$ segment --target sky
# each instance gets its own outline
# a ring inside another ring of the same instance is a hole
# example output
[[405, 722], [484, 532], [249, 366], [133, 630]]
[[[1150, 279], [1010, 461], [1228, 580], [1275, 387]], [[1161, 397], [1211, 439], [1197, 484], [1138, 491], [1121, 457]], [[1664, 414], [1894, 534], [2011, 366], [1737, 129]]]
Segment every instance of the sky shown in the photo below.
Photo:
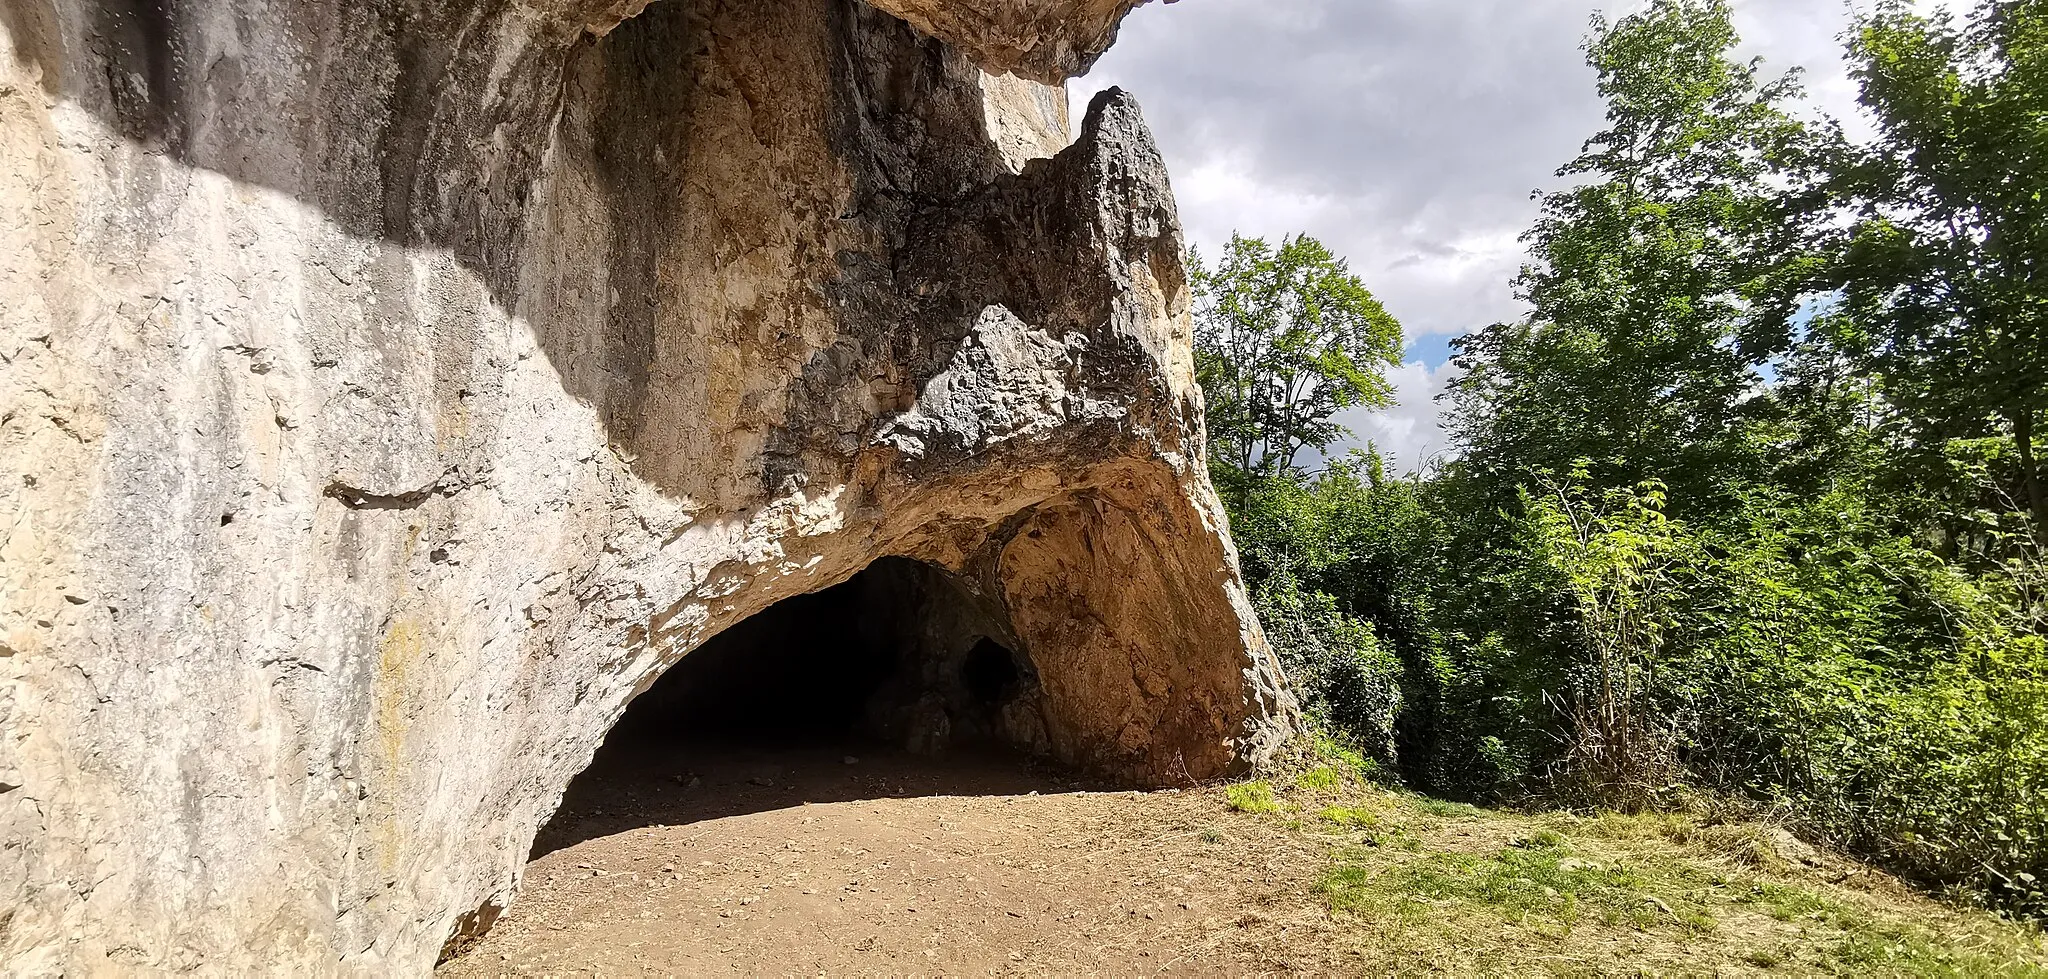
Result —
[[[1360, 444], [1371, 440], [1404, 472], [1447, 449], [1434, 399], [1450, 377], [1450, 338], [1519, 315], [1511, 284], [1525, 253], [1518, 239], [1537, 214], [1530, 194], [1562, 185], [1553, 173], [1605, 122], [1580, 46], [1596, 10], [1619, 16], [1641, 8], [1641, 0], [1183, 0], [1143, 5], [1127, 18], [1117, 43], [1087, 75], [1069, 83], [1077, 119], [1092, 93], [1116, 84], [1136, 95], [1165, 155], [1189, 241], [1213, 256], [1233, 230], [1274, 240], [1297, 231], [1313, 235], [1343, 257], [1406, 328], [1410, 343], [1405, 364], [1391, 373], [1402, 403], [1391, 411], [1347, 416]], [[1853, 87], [1841, 68], [1839, 35], [1849, 20], [1843, 0], [1734, 0], [1746, 53], [1763, 57], [1771, 70], [1800, 65], [1813, 103], [1856, 129]]]

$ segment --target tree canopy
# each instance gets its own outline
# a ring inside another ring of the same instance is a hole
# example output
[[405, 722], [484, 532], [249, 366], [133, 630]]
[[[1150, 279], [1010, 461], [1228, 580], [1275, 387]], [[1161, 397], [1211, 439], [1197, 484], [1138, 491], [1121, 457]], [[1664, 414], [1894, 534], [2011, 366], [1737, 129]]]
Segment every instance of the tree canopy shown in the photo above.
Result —
[[2048, 400], [2048, 116], [2048, 5], [2032, 1], [1986, 5], [1968, 20], [1914, 14], [1910, 5], [1891, 0], [1861, 21], [1850, 45], [1850, 66], [1881, 135], [1874, 144], [1850, 156], [1834, 181], [1834, 190], [1855, 215], [1834, 267], [1848, 326], [1839, 335], [1844, 351], [1881, 382], [1885, 402], [1904, 442], [1918, 455], [1940, 457], [1987, 438], [2012, 450], [1994, 463], [2003, 486], [2027, 510], [2037, 533], [2048, 529], [2048, 494], [2033, 447]]
[[1213, 269], [1192, 252], [1189, 261], [1196, 299], [1197, 371], [1207, 396], [1207, 422], [1212, 450], [1228, 470], [1232, 486], [1246, 478], [1295, 468], [1304, 450], [1321, 450], [1348, 434], [1336, 415], [1349, 408], [1388, 408], [1392, 396], [1385, 369], [1399, 364], [1404, 344], [1402, 328], [1346, 264], [1317, 240], [1303, 234], [1283, 239], [1277, 249], [1261, 239], [1233, 235]]
[[1448, 421], [1458, 455], [1413, 478], [1389, 480], [1370, 453], [1306, 472], [1296, 456], [1334, 441], [1343, 408], [1384, 406], [1400, 330], [1340, 261], [1309, 239], [1235, 239], [1216, 270], [1200, 271], [1199, 372], [1209, 397], [1213, 461], [1261, 614], [1316, 720], [1412, 787], [1453, 796], [1550, 800], [1577, 807], [1753, 806], [1929, 885], [1955, 889], [2021, 914], [2048, 916], [2048, 510], [2040, 458], [2048, 400], [2048, 202], [2048, 0], [1988, 0], [1965, 16], [1923, 15], [1895, 0], [1859, 15], [1842, 51], [1876, 134], [1860, 143], [1804, 103], [1797, 77], [1745, 57], [1724, 0], [1654, 0], [1628, 17], [1595, 20], [1585, 50], [1608, 108], [1606, 124], [1557, 174], [1571, 186], [1542, 197], [1517, 288], [1525, 314], [1460, 338]]

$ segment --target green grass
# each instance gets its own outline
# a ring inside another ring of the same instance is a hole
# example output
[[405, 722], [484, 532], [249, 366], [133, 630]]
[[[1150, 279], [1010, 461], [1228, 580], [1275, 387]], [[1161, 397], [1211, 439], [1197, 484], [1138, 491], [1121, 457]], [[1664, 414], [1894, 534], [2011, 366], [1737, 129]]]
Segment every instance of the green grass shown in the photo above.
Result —
[[1279, 812], [1280, 807], [1271, 784], [1264, 779], [1227, 786], [1226, 797], [1229, 808], [1241, 812], [1257, 814]]
[[1740, 959], [1749, 964], [1765, 968], [1775, 968], [1785, 964], [1789, 956], [1783, 948], [1756, 948], [1743, 953]]
[[1647, 929], [1669, 923], [1689, 932], [1710, 932], [1717, 922], [1704, 907], [1679, 895], [1695, 883], [1662, 867], [1655, 871], [1618, 862], [1604, 862], [1577, 857], [1552, 834], [1553, 839], [1539, 842], [1534, 837], [1489, 856], [1437, 853], [1386, 871], [1340, 864], [1326, 875], [1321, 887], [1334, 911], [1393, 911], [1404, 914], [1425, 914], [1446, 904], [1489, 908], [1508, 920], [1538, 919], [1568, 928], [1590, 915], [1605, 923]]
[[1303, 772], [1296, 777], [1296, 785], [1300, 788], [1311, 791], [1332, 790], [1338, 788], [1344, 781], [1342, 774], [1333, 766], [1321, 765]]
[[1380, 826], [1382, 822], [1378, 814], [1366, 808], [1353, 806], [1333, 806], [1324, 807], [1318, 814], [1319, 818], [1328, 823], [1345, 828], [1372, 828]]
[[2048, 949], [2038, 932], [1907, 892], [1870, 870], [1841, 875], [1843, 860], [1820, 853], [1774, 825], [1721, 815], [1577, 815], [1568, 812], [1514, 813], [1376, 788], [1332, 746], [1323, 745], [1285, 776], [1229, 785], [1222, 792], [1226, 808], [1262, 817], [1230, 845], [1255, 847], [1260, 833], [1328, 849], [1327, 872], [1298, 886], [1329, 910], [1360, 972], [1487, 974], [1699, 974], [1773, 972], [1851, 976], [2048, 976]]
[[1748, 896], [1737, 895], [1734, 899], [1737, 903], [1755, 903], [1761, 905], [1775, 920], [1788, 921], [1819, 917], [1824, 918], [1831, 913], [1840, 914], [1840, 906], [1805, 888], [1761, 881], [1752, 884]]
[[[1840, 975], [2048, 976], [2048, 964], [2037, 936], [1982, 914], [1970, 917], [1970, 927], [1958, 931], [1951, 922], [1916, 920], [1912, 911], [1828, 895], [1816, 887], [1774, 880], [1748, 869], [1739, 858], [1713, 858], [1677, 847], [1661, 853], [1580, 848], [1556, 828], [1540, 828], [1488, 853], [1430, 852], [1391, 863], [1384, 850], [1341, 853], [1316, 887], [1333, 913], [1373, 922], [1380, 941], [1414, 942], [1426, 961], [1436, 961], [1453, 942], [1480, 943], [1458, 953], [1508, 965], [1522, 949], [1500, 939], [1474, 939], [1519, 930], [1556, 944], [1541, 971], [1612, 970], [1625, 964], [1591, 957], [1566, 969], [1572, 949], [1596, 947], [1570, 937], [1589, 927], [1670, 947], [1713, 953], [1668, 964], [1697, 968], [1717, 956], [1754, 967]], [[1730, 928], [1728, 921], [1746, 914], [1763, 915], [1783, 928], [1758, 927], [1753, 916]], [[1944, 913], [1925, 899], [1911, 898], [1925, 916]], [[1703, 847], [1726, 842], [1721, 834], [1697, 833]]]
[[1476, 818], [1484, 814], [1483, 810], [1469, 804], [1419, 796], [1415, 807], [1422, 815], [1445, 818]]
[[1309, 744], [1309, 755], [1320, 762], [1322, 767], [1332, 768], [1339, 773], [1347, 773], [1353, 778], [1360, 781], [1370, 781], [1381, 774], [1378, 763], [1364, 754], [1324, 734], [1318, 733]]

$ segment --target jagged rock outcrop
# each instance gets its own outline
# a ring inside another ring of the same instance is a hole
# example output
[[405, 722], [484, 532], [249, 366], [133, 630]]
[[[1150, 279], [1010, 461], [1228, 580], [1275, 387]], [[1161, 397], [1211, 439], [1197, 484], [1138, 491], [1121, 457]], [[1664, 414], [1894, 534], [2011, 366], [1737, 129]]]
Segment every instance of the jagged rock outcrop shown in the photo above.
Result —
[[1246, 764], [1287, 732], [1288, 706], [1247, 605], [1202, 463], [1177, 227], [1165, 174], [1133, 101], [1114, 91], [1096, 99], [1073, 146], [1026, 163], [1065, 142], [1064, 94], [979, 65], [1057, 80], [1105, 45], [1128, 2], [883, 2], [945, 42], [852, 0], [527, 0], [10, 0], [0, 7], [0, 845], [0, 953], [12, 971], [422, 971], [451, 936], [510, 900], [532, 837], [629, 701], [699, 643], [779, 600], [843, 581], [884, 556], [941, 568], [996, 614], [1037, 673], [1042, 751], [1137, 783], [1211, 777]]

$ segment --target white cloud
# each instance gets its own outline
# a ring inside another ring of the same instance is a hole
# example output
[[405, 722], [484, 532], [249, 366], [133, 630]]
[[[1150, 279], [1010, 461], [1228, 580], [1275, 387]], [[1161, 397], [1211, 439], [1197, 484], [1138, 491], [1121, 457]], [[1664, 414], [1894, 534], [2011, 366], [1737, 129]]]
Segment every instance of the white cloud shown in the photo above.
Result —
[[[1395, 386], [1396, 408], [1380, 412], [1355, 410], [1338, 413], [1337, 419], [1353, 431], [1353, 438], [1331, 445], [1326, 456], [1334, 458], [1371, 445], [1381, 453], [1391, 474], [1404, 475], [1418, 471], [1422, 466], [1449, 453], [1449, 441], [1442, 428], [1442, 419], [1437, 400], [1456, 376], [1456, 368], [1448, 363], [1433, 367], [1419, 362], [1409, 362], [1388, 372], [1387, 378]], [[1317, 460], [1306, 460], [1306, 465], [1317, 465]]]
[[1601, 110], [1578, 48], [1588, 12], [1577, 0], [1373, 0], [1288, 0], [1190, 0], [1175, 5], [1142, 7], [1128, 19], [1118, 43], [1090, 75], [1073, 83], [1077, 101], [1112, 83], [1136, 93], [1167, 157], [1190, 240], [1212, 254], [1233, 230], [1273, 239], [1298, 231], [1315, 235], [1352, 264], [1413, 335], [1462, 333], [1515, 312], [1508, 284], [1521, 262], [1517, 237], [1533, 215], [1528, 198], [1600, 123]]
[[[1511, 284], [1524, 258], [1519, 236], [1537, 216], [1531, 192], [1559, 186], [1554, 174], [1603, 123], [1603, 109], [1579, 47], [1595, 9], [1623, 15], [1644, 7], [1642, 0], [1597, 5], [1580, 0], [1188, 0], [1142, 7], [1126, 20], [1119, 41], [1089, 76], [1071, 82], [1078, 109], [1093, 92], [1113, 84], [1130, 89], [1143, 105], [1170, 167], [1189, 240], [1213, 256], [1233, 230], [1270, 239], [1306, 231], [1346, 257], [1423, 350], [1441, 351], [1443, 339], [1520, 315]], [[1851, 7], [1837, 0], [1735, 0], [1737, 27], [1771, 72], [1802, 66], [1814, 105], [1864, 132], [1839, 54]], [[1444, 446], [1431, 397], [1442, 389], [1442, 367], [1404, 366], [1401, 408], [1354, 426], [1409, 465]]]

